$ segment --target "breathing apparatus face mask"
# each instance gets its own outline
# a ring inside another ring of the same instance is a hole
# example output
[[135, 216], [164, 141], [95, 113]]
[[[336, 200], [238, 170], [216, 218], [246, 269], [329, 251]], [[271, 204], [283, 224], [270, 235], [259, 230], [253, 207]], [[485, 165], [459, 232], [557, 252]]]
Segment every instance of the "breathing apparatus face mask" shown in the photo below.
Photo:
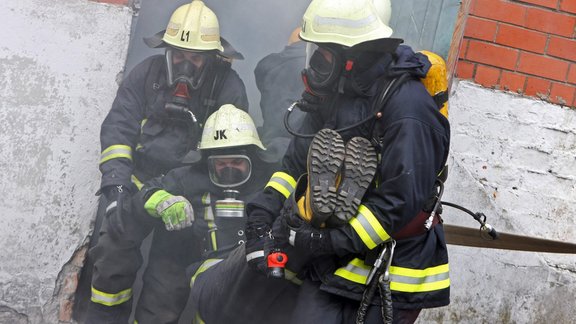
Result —
[[186, 83], [191, 89], [196, 90], [201, 87], [211, 64], [214, 59], [214, 55], [211, 53], [182, 51], [168, 47], [165, 54], [167, 66], [167, 80], [170, 87], [177, 83]]
[[302, 72], [302, 78], [306, 88], [311, 93], [317, 95], [328, 95], [334, 92], [338, 79], [339, 79], [342, 66], [342, 60], [340, 55], [333, 49], [327, 46], [323, 46], [319, 47], [315, 45], [311, 45], [307, 47], [307, 67]]
[[207, 158], [209, 173], [210, 178], [213, 184], [220, 187], [229, 188], [237, 187], [247, 182], [251, 176], [252, 164], [250, 158], [245, 155], [240, 154], [236, 155], [212, 155]]

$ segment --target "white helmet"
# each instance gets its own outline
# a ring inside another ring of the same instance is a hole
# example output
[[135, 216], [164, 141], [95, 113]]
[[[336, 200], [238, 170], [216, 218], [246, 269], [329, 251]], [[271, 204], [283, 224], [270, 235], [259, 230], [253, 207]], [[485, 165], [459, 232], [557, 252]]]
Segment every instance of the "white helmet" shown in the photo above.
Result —
[[200, 150], [219, 149], [232, 148], [242, 146], [254, 145], [265, 151], [265, 146], [261, 143], [255, 124], [248, 113], [238, 108], [231, 104], [225, 104], [219, 108], [216, 112], [209, 116], [205, 123], [199, 148]]
[[181, 6], [174, 11], [165, 30], [160, 32], [153, 36], [145, 39], [147, 45], [154, 48], [169, 45], [182, 50], [201, 51], [207, 51], [216, 50], [222, 52], [223, 50], [220, 38], [219, 23], [216, 14], [200, 0], [193, 0], [192, 2]]
[[384, 0], [377, 4], [379, 9], [376, 8], [376, 3], [381, 0], [313, 0], [306, 11], [303, 18], [302, 30], [300, 33], [300, 38], [306, 41], [316, 43], [333, 43], [351, 47], [358, 44], [369, 41], [384, 38], [388, 38], [392, 35], [393, 31], [388, 25], [391, 9], [389, 4], [389, 0]]

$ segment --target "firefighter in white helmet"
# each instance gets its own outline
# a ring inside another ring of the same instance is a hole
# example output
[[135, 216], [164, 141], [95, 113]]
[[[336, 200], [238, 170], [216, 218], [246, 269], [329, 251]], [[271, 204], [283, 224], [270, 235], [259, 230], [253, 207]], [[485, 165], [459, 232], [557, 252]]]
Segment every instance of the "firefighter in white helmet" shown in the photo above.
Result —
[[[246, 240], [244, 229], [246, 220], [244, 202], [252, 198], [265, 184], [278, 164], [274, 162], [270, 163], [266, 150], [261, 141], [253, 121], [247, 113], [227, 103], [206, 120], [199, 148], [203, 162], [172, 170], [164, 176], [146, 182], [140, 192], [133, 197], [134, 205], [145, 209], [150, 216], [164, 220], [164, 224], [172, 224], [182, 219], [184, 223], [192, 223], [192, 228], [178, 232], [186, 234], [191, 240], [182, 239], [178, 244], [165, 251], [164, 257], [172, 256], [173, 261], [168, 268], [163, 264], [162, 274], [174, 273], [174, 279], [178, 279], [182, 285], [176, 285], [158, 278], [151, 279], [151, 285], [157, 285], [158, 299], [165, 299], [178, 290], [187, 291], [199, 273], [207, 273], [232, 251], [243, 245]], [[188, 266], [189, 275], [185, 278], [176, 275]], [[221, 282], [234, 277], [221, 278]], [[185, 303], [187, 298], [182, 298], [180, 302]], [[140, 321], [138, 312], [135, 319]]]
[[447, 251], [442, 225], [438, 217], [438, 176], [444, 168], [449, 151], [450, 133], [448, 121], [440, 112], [440, 108], [419, 79], [425, 77], [431, 65], [425, 55], [416, 53], [393, 37], [389, 22], [391, 8], [389, 1], [369, 0], [313, 0], [304, 14], [300, 38], [312, 45], [307, 66], [302, 73], [305, 89], [296, 106], [307, 112], [300, 128], [291, 131], [295, 135], [283, 159], [283, 165], [259, 196], [247, 204], [248, 221], [247, 226], [246, 261], [256, 271], [264, 270], [270, 250], [269, 237], [273, 237], [273, 246], [285, 252], [288, 259], [286, 268], [298, 272], [303, 281], [290, 319], [292, 323], [414, 323], [422, 309], [449, 305], [450, 282]]
[[99, 213], [103, 219], [101, 230], [96, 232], [97, 243], [90, 251], [88, 265], [94, 264], [91, 282], [91, 301], [88, 307], [87, 323], [126, 323], [132, 308], [132, 286], [142, 262], [140, 247], [142, 240], [154, 230], [149, 262], [136, 312], [139, 323], [172, 323], [177, 320], [184, 306], [180, 301], [186, 294], [187, 285], [159, 298], [157, 280], [162, 279], [167, 286], [184, 277], [183, 271], [179, 276], [171, 276], [169, 264], [173, 261], [165, 257], [165, 249], [172, 249], [183, 241], [190, 241], [186, 234], [177, 232], [190, 226], [191, 219], [179, 216], [161, 217], [162, 225], [135, 214], [141, 211], [131, 209], [131, 196], [139, 191], [143, 182], [166, 173], [170, 170], [194, 162], [195, 153], [206, 118], [224, 104], [233, 104], [240, 109], [248, 111], [248, 102], [244, 84], [227, 59], [239, 57], [224, 52], [216, 15], [201, 0], [195, 0], [177, 8], [172, 14], [165, 30], [145, 40], [150, 47], [165, 47], [165, 54], [149, 57], [134, 68], [122, 82], [112, 106], [101, 127], [101, 153], [100, 167], [102, 178], [100, 192], [102, 196]]

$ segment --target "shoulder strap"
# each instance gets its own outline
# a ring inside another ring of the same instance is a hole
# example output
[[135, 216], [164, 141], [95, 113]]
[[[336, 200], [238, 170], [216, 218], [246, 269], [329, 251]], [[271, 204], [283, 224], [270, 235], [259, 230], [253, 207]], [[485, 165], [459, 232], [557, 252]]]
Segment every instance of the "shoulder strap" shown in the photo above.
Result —
[[206, 113], [202, 121], [203, 124], [207, 118], [220, 107], [216, 107], [217, 98], [222, 90], [225, 82], [231, 69], [231, 64], [225, 61], [218, 57], [215, 64], [214, 73], [214, 77], [210, 85], [206, 85], [208, 89], [207, 95], [203, 98], [202, 103], [205, 108]]
[[150, 108], [153, 104], [157, 96], [157, 92], [165, 85], [165, 81], [161, 80], [162, 75], [161, 71], [163, 66], [159, 61], [163, 59], [163, 57], [158, 57], [153, 60], [149, 69], [146, 75], [145, 86], [145, 100], [146, 104], [145, 111], [145, 116], [149, 118], [150, 112]]

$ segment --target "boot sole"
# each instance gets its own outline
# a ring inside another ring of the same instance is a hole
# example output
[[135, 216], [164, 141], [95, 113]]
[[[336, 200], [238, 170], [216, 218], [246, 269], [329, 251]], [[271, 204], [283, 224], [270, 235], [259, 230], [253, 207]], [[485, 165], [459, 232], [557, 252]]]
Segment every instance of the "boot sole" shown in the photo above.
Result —
[[345, 147], [341, 137], [337, 132], [329, 129], [322, 129], [314, 138], [310, 146], [308, 157], [308, 166], [309, 188], [312, 190], [311, 195], [311, 206], [313, 214], [313, 223], [318, 225], [323, 223], [333, 214], [336, 204], [337, 188], [336, 180], [342, 166], [345, 155]]
[[334, 214], [329, 223], [330, 226], [337, 226], [348, 222], [351, 218], [355, 217], [363, 197], [371, 184], [377, 169], [377, 155], [374, 148], [369, 140], [361, 137], [355, 137], [348, 142], [345, 149], [346, 152], [342, 176], [342, 181], [337, 192], [336, 203]]

